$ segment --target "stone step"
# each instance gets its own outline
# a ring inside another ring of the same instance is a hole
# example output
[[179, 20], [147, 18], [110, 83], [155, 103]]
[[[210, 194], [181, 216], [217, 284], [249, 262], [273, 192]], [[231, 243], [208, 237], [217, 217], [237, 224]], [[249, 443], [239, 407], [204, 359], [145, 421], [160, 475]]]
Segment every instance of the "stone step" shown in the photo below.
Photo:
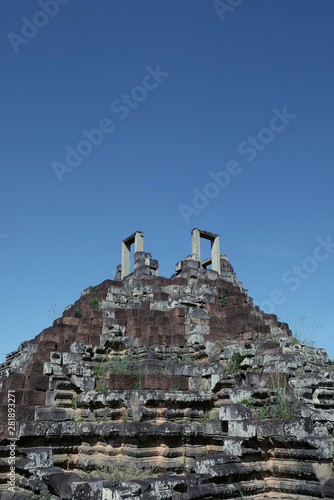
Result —
[[76, 394], [74, 391], [64, 390], [59, 390], [55, 390], [46, 392], [46, 406], [53, 406], [62, 407], [62, 408], [66, 407], [71, 408], [74, 404], [74, 399], [76, 398]]

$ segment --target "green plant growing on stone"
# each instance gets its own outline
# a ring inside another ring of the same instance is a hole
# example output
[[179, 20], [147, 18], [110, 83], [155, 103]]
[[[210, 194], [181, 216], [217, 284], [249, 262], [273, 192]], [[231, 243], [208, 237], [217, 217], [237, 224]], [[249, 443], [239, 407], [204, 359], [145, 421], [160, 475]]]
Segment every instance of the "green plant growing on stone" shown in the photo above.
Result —
[[259, 411], [259, 415], [260, 419], [264, 419], [267, 418], [269, 405], [264, 404], [257, 410]]
[[145, 370], [137, 370], [129, 366], [129, 361], [125, 358], [119, 358], [114, 364], [112, 368], [112, 372], [114, 373], [131, 374], [136, 376], [139, 377], [146, 374], [148, 372]]
[[89, 289], [89, 293], [91, 293], [95, 291], [96, 290], [96, 286], [91, 286], [91, 285], [87, 288]]
[[108, 390], [108, 387], [104, 384], [102, 382], [98, 384], [97, 383], [96, 389], [97, 391], [101, 391]]
[[237, 404], [242, 404], [248, 407], [248, 408], [252, 408], [252, 409], [256, 408], [252, 399], [251, 399], [244, 398], [238, 401], [237, 400]]
[[234, 483], [233, 485], [235, 489], [239, 492], [240, 498], [242, 499], [244, 498], [244, 494], [239, 485]]
[[314, 330], [315, 327], [312, 324], [311, 331], [307, 331], [309, 327], [306, 327], [304, 323], [306, 316], [297, 316], [298, 322], [293, 327], [293, 336], [291, 339], [291, 343], [301, 343], [305, 345], [305, 347], [310, 348], [314, 347], [315, 342], [314, 338], [316, 334]]
[[99, 363], [92, 365], [92, 371], [96, 374], [100, 376], [104, 376], [108, 373], [107, 372], [108, 367], [105, 361], [103, 363]]
[[222, 292], [222, 293], [219, 299], [221, 306], [224, 307], [227, 305], [227, 298], [226, 300], [227, 292], [228, 292], [227, 289], [223, 289]]
[[298, 475], [300, 478], [303, 474], [304, 472], [303, 468], [304, 470], [304, 462], [302, 461], [300, 461], [299, 467], [299, 471]]
[[231, 373], [237, 372], [241, 370], [240, 366], [242, 362], [245, 358], [246, 357], [238, 352], [234, 352], [232, 355], [228, 364], [228, 371]]
[[295, 411], [292, 404], [291, 399], [289, 392], [288, 380], [286, 376], [280, 377], [280, 373], [275, 376], [271, 377], [276, 403], [275, 401], [276, 406], [275, 417], [279, 419], [290, 419], [295, 417]]
[[135, 390], [139, 390], [140, 388], [140, 382], [139, 380], [135, 382], [133, 389]]
[[112, 368], [112, 372], [115, 373], [128, 373], [128, 361], [124, 358], [118, 358], [116, 362], [114, 364]]
[[71, 402], [71, 408], [74, 409], [77, 407], [76, 402], [76, 398], [73, 396], [72, 395]]
[[100, 302], [99, 301], [97, 297], [94, 297], [90, 299], [89, 304], [93, 309], [99, 309]]
[[269, 406], [270, 405], [264, 404], [266, 403], [261, 402], [259, 406], [254, 404], [254, 400], [252, 399], [243, 398], [243, 399], [237, 402], [237, 404], [242, 404], [246, 406], [251, 409], [257, 410], [259, 415], [260, 420], [261, 419], [266, 419]]
[[156, 354], [157, 359], [162, 360], [163, 358], [163, 354], [159, 353]]
[[259, 339], [259, 333], [254, 331], [253, 329], [252, 336], [252, 340], [255, 341]]
[[210, 415], [209, 415], [199, 418], [199, 422], [201, 423], [217, 421], [220, 419], [214, 417], [210, 417]]

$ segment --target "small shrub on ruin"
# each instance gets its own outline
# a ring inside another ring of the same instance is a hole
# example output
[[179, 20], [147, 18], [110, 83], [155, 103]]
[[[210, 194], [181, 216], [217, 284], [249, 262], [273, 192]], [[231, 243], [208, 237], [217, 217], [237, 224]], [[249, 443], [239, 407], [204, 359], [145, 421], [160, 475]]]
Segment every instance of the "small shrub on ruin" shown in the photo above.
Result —
[[291, 419], [295, 417], [295, 411], [292, 404], [291, 399], [288, 381], [286, 376], [282, 377], [278, 374], [271, 377], [275, 396], [275, 417], [279, 419]]
[[89, 304], [92, 308], [97, 309], [99, 308], [99, 303], [100, 305], [98, 298], [96, 297], [94, 297], [90, 299]]
[[227, 304], [227, 298], [226, 300], [227, 293], [227, 289], [223, 289], [222, 292], [222, 293], [219, 299], [220, 303], [223, 306], [221, 307], [225, 307]]
[[231, 357], [228, 366], [228, 371], [231, 373], [240, 371], [240, 366], [245, 357], [245, 356], [241, 354], [238, 352], [234, 352]]
[[106, 363], [105, 362], [103, 363], [99, 363], [92, 365], [92, 371], [96, 374], [100, 376], [104, 376], [108, 373], [107, 372], [108, 367]]

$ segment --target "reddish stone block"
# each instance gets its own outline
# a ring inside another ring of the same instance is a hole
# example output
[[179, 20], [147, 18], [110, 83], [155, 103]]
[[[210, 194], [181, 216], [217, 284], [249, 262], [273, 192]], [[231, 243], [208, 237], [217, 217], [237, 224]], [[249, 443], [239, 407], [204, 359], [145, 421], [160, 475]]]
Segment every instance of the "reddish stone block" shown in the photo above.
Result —
[[[92, 325], [90, 330], [89, 333], [89, 334], [100, 335], [102, 334], [102, 324], [100, 325]], [[122, 326], [126, 326], [126, 324], [124, 325], [120, 325]]]
[[180, 326], [184, 326], [185, 320], [184, 318], [180, 317], [170, 318], [170, 328], [171, 330], [176, 328]]
[[37, 405], [45, 405], [46, 395], [46, 393], [41, 391], [33, 390], [26, 390], [23, 392], [22, 403], [24, 405], [32, 406]]
[[49, 352], [57, 350], [57, 343], [53, 340], [41, 340], [38, 345], [37, 353], [38, 352]]
[[26, 421], [31, 422], [29, 421], [34, 421], [35, 415], [35, 407], [33, 406], [29, 406], [23, 405], [25, 406], [18, 406], [17, 409], [16, 415], [17, 421], [23, 420]]
[[188, 377], [184, 376], [172, 376], [160, 374], [148, 374], [141, 377], [141, 389], [158, 390], [188, 390]]
[[131, 328], [127, 328], [126, 330], [126, 334], [129, 336], [136, 337], [141, 337], [145, 335], [145, 331], [143, 331], [140, 327], [134, 328], [135, 327]]
[[101, 327], [103, 324], [103, 320], [100, 316], [99, 318], [95, 318], [92, 320], [92, 324], [95, 326], [97, 326]]
[[146, 278], [141, 280], [142, 284], [147, 285], [163, 286], [167, 286], [169, 284], [169, 280], [167, 278], [158, 276], [160, 277], [156, 277]]
[[156, 324], [159, 328], [162, 327], [167, 327], [169, 325], [170, 319], [169, 317], [165, 316], [160, 316], [156, 318]]
[[78, 342], [89, 343], [90, 343], [90, 335], [87, 333], [77, 333], [76, 335], [76, 339]]
[[170, 326], [159, 326], [158, 329], [157, 333], [160, 335], [162, 335], [164, 337], [171, 334], [171, 330]]
[[54, 324], [55, 333], [61, 332], [62, 333], [68, 335], [75, 333], [77, 329], [77, 326], [73, 325], [59, 324], [55, 325]]
[[210, 327], [210, 340], [216, 341], [217, 340], [223, 340], [224, 338], [224, 331], [222, 327]]
[[168, 316], [172, 317], [183, 317], [185, 316], [185, 312], [184, 308], [179, 307], [175, 307], [177, 308], [171, 309], [171, 310], [167, 312]]
[[37, 375], [31, 374], [28, 378], [26, 382], [26, 388], [32, 390], [43, 391], [47, 391], [49, 388], [49, 377], [45, 375]]
[[157, 333], [155, 335], [156, 343], [159, 345], [165, 345], [164, 341], [165, 337], [164, 336]]
[[102, 310], [98, 309], [91, 308], [90, 315], [90, 319], [101, 319], [102, 317]]
[[177, 335], [184, 336], [185, 334], [185, 326], [183, 325], [178, 325], [175, 327], [171, 328], [171, 332], [173, 335]]
[[184, 346], [186, 343], [184, 335], [172, 335], [171, 340], [171, 344], [169, 345], [175, 345]]
[[103, 289], [104, 290], [107, 292], [112, 285], [112, 287], [123, 288], [123, 282], [115, 280], [107, 279], [108, 280], [104, 280], [99, 287], [101, 286]]
[[90, 332], [91, 324], [90, 320], [86, 319], [81, 319], [81, 320], [77, 328], [77, 333], [85, 333], [89, 334]]
[[267, 320], [272, 320], [276, 326], [278, 324], [278, 320], [276, 315], [274, 314], [270, 314], [264, 313], [264, 318]]
[[187, 280], [186, 278], [178, 277], [174, 277], [176, 278], [171, 278], [171, 281], [173, 285], [182, 286], [187, 285]]
[[133, 390], [135, 385], [138, 381], [138, 377], [132, 374], [122, 374], [115, 373], [109, 375], [109, 388], [111, 389], [122, 390]]
[[129, 315], [131, 318], [131, 314], [128, 313], [130, 312], [124, 309], [116, 309], [115, 312], [115, 316], [116, 320], [122, 319], [126, 319]]
[[213, 303], [207, 303], [206, 302], [205, 307], [211, 315], [211, 313], [214, 313], [218, 311], [221, 311], [222, 307], [220, 304]]
[[156, 323], [155, 318], [152, 316], [148, 317], [143, 317], [141, 321], [141, 324], [143, 328], [151, 327], [155, 327]]
[[39, 375], [43, 375], [43, 366], [45, 361], [50, 361], [50, 353], [45, 353], [45, 356], [48, 356], [47, 360], [44, 356], [41, 356], [41, 360], [39, 359], [38, 358], [37, 353], [33, 356], [33, 360], [28, 366], [26, 372], [26, 377], [30, 376], [32, 374]]
[[136, 318], [138, 315], [138, 310], [136, 309], [129, 309], [127, 310], [128, 320], [130, 319], [128, 318]]
[[79, 324], [80, 320], [80, 318], [78, 318], [71, 316], [67, 316], [69, 317], [63, 317], [62, 320], [63, 324], [72, 325], [76, 326], [77, 325]]
[[141, 318], [137, 317], [131, 317], [133, 318], [129, 318], [127, 322], [127, 327], [135, 328], [139, 328], [141, 325]]
[[54, 327], [49, 327], [41, 332], [38, 336], [38, 342], [44, 341], [48, 341], [53, 340], [54, 332]]
[[168, 299], [168, 294], [164, 292], [160, 291], [153, 294], [153, 299], [159, 301], [167, 301]]
[[100, 344], [100, 335], [92, 334], [90, 334], [89, 337], [89, 341], [88, 343], [92, 344], [94, 346], [99, 346]]
[[166, 375], [158, 374], [148, 374], [141, 377], [141, 389], [158, 390], [168, 390], [170, 385], [170, 377]]
[[150, 302], [143, 302], [141, 305], [140, 309], [138, 311], [138, 315], [141, 315], [144, 310], [150, 310]]
[[[4, 379], [2, 390], [3, 394], [9, 390], [23, 389], [25, 385], [25, 374], [20, 374], [12, 373], [8, 377]], [[4, 403], [4, 401], [1, 402]]]
[[149, 336], [154, 336], [158, 335], [158, 327], [154, 326], [150, 326], [148, 329]]

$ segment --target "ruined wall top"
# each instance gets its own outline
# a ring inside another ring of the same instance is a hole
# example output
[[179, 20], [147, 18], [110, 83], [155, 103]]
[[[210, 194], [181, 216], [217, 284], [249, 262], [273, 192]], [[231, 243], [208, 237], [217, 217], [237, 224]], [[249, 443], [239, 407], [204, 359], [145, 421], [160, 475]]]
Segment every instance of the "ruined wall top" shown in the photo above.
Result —
[[[157, 261], [153, 259], [150, 253], [144, 253], [144, 233], [141, 231], [137, 231], [122, 241], [122, 250], [121, 265], [117, 267], [116, 279], [123, 280], [129, 276], [136, 277], [144, 275], [158, 276], [158, 266]], [[220, 255], [220, 248], [219, 235], [199, 228], [194, 228], [191, 233], [191, 244], [192, 248], [191, 255], [185, 259], [190, 260], [198, 261], [200, 269], [208, 269], [211, 264], [211, 270], [221, 275], [221, 258], [227, 259], [227, 255]], [[201, 238], [211, 241], [211, 255], [201, 260]], [[132, 272], [131, 270], [131, 246], [134, 245], [134, 264]]]

